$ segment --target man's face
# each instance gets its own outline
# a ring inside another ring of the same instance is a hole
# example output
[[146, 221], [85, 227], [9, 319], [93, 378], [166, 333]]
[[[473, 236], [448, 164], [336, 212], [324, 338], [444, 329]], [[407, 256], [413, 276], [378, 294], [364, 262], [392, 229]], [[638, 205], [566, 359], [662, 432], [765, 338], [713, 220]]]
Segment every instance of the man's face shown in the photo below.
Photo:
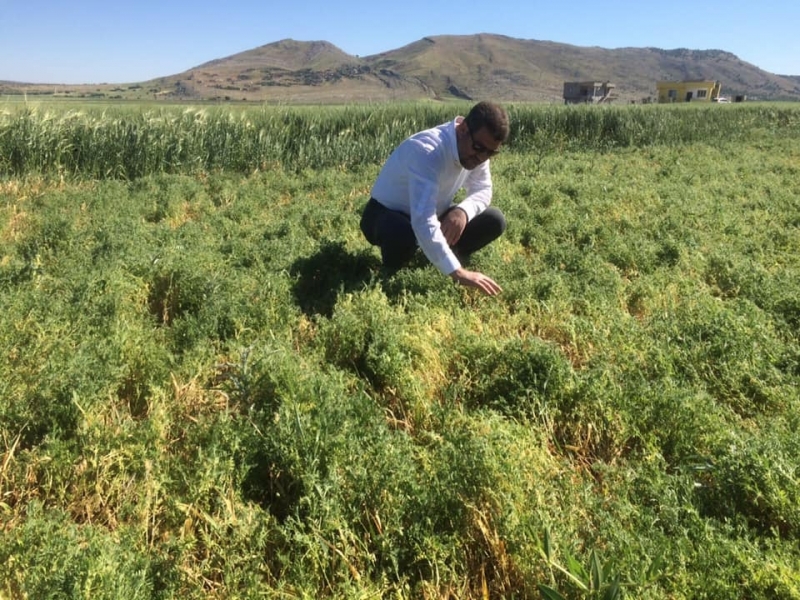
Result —
[[457, 127], [457, 134], [459, 157], [460, 163], [465, 169], [472, 170], [499, 152], [500, 147], [502, 143], [494, 139], [487, 128], [482, 127], [476, 131], [472, 132], [467, 125], [466, 120], [460, 122]]

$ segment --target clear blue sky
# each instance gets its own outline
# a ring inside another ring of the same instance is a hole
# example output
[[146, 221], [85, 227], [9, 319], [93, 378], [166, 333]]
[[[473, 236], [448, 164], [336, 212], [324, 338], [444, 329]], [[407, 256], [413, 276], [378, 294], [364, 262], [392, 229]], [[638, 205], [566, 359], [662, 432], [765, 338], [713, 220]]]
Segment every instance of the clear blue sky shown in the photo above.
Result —
[[206, 62], [287, 38], [304, 41], [327, 40], [349, 54], [364, 56], [398, 48], [431, 35], [493, 33], [514, 37], [607, 48], [636, 47], [722, 49], [771, 73], [800, 75], [800, 0], [571, 0], [493, 0], [484, 5], [446, 0], [396, 0], [392, 2], [353, 0], [346, 2], [311, 0], [258, 1], [252, 0], [127, 0], [0, 0], [0, 80], [46, 83], [129, 83], [175, 74]]

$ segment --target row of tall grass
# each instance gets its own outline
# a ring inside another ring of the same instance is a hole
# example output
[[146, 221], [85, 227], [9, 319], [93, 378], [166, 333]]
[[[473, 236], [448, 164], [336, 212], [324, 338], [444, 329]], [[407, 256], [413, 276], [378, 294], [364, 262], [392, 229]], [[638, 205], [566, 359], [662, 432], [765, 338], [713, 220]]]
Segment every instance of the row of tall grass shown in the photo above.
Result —
[[[349, 168], [380, 162], [397, 143], [415, 131], [447, 121], [459, 110], [465, 115], [469, 104], [385, 105], [368, 106], [320, 107], [256, 107], [233, 110], [219, 107], [193, 108], [112, 107], [75, 109], [71, 105], [7, 107], [0, 111], [0, 173], [16, 176], [32, 173], [99, 178], [132, 178], [161, 173], [188, 173], [221, 169], [247, 174], [278, 164], [290, 170], [335, 167]], [[796, 135], [800, 130], [800, 107], [790, 105], [759, 104], [736, 106], [583, 106], [509, 105], [513, 126], [509, 148], [539, 153], [572, 148], [602, 149], [688, 143], [703, 140], [741, 140], [745, 136], [764, 134]]]

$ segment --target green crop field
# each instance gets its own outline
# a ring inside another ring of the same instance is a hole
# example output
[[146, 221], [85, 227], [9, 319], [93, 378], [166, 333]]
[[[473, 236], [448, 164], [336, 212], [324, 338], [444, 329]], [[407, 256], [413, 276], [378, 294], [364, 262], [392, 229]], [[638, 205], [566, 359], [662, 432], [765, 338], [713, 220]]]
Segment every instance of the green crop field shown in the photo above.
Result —
[[469, 104], [328, 107], [192, 107], [5, 103], [0, 112], [0, 599], [473, 598], [800, 599], [800, 106], [791, 104], [581, 107], [509, 105], [513, 133], [507, 148], [492, 163], [496, 205], [508, 216], [507, 234], [473, 258], [472, 267], [488, 274], [505, 289], [496, 299], [453, 284], [422, 259], [392, 276], [381, 271], [378, 252], [363, 240], [357, 224], [373, 180], [394, 145], [415, 131], [465, 113]]

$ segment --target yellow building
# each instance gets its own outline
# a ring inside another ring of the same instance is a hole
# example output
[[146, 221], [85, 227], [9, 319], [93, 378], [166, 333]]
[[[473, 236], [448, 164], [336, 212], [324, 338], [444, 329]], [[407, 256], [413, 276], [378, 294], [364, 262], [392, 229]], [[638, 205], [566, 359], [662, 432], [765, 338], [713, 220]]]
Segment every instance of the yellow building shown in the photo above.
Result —
[[686, 80], [684, 81], [660, 81], [656, 84], [659, 103], [692, 102], [698, 101], [703, 102], [714, 101], [718, 99], [721, 91], [721, 87], [718, 81], [708, 80]]

